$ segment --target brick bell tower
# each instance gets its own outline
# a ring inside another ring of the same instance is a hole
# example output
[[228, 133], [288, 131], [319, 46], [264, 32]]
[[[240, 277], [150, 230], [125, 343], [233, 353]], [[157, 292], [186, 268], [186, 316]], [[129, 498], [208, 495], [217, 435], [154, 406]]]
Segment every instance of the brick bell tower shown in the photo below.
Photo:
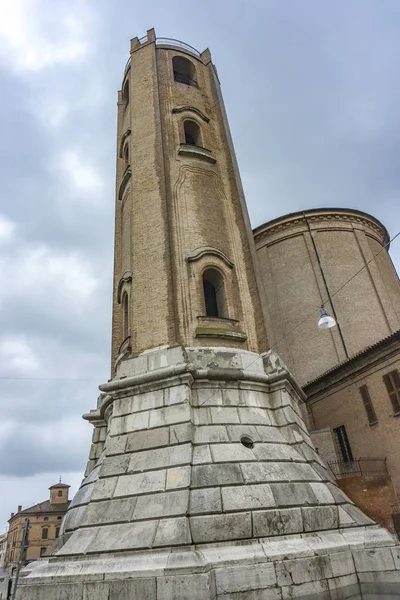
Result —
[[95, 427], [85, 478], [63, 522], [61, 534], [51, 556], [25, 568], [19, 596], [25, 600], [97, 599], [136, 598], [147, 600], [249, 600], [300, 596], [312, 592], [318, 593], [362, 581], [362, 575], [392, 567], [392, 581], [400, 581], [394, 562], [395, 544], [390, 535], [357, 510], [336, 485], [312, 444], [302, 416], [303, 392], [276, 354], [267, 350], [267, 338], [258, 288], [253, 240], [217, 76], [208, 50], [201, 53], [179, 41], [157, 38], [151, 29], [145, 38], [131, 40], [131, 54], [118, 97], [117, 172], [112, 350], [112, 379], [102, 386], [97, 408], [83, 416]]

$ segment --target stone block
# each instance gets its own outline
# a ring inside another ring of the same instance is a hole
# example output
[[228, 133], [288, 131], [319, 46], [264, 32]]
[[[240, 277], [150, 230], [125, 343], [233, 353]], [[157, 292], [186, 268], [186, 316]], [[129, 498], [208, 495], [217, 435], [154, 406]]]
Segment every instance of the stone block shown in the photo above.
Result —
[[258, 589], [260, 590], [254, 590], [243, 592], [238, 592], [232, 593], [225, 595], [221, 595], [217, 596], [217, 600], [282, 600], [281, 590], [278, 588], [271, 588], [271, 587], [266, 590]]
[[185, 358], [183, 354], [183, 348], [180, 346], [174, 346], [176, 347], [161, 348], [156, 350], [152, 350], [147, 353], [148, 367], [149, 371], [178, 364], [182, 364], [185, 363]]
[[201, 574], [179, 575], [160, 577], [157, 578], [157, 600], [215, 600], [215, 585], [212, 573], [199, 573]]
[[301, 509], [303, 517], [304, 532], [323, 530], [334, 529], [339, 527], [338, 511], [336, 506], [319, 506], [317, 507], [307, 507]]
[[194, 444], [230, 442], [227, 431], [227, 427], [220, 425], [204, 425], [196, 428], [194, 434]]
[[99, 582], [90, 582], [84, 584], [83, 595], [83, 600], [110, 600], [110, 585], [106, 582], [103, 581]]
[[152, 430], [146, 430], [130, 433], [125, 437], [126, 441], [126, 452], [134, 452], [150, 448], [164, 447], [169, 445], [169, 427], [164, 427]]
[[128, 467], [130, 459], [130, 454], [125, 454], [123, 455], [117, 455], [105, 457], [101, 465], [100, 472], [100, 477], [105, 477], [124, 474], [127, 472]]
[[254, 450], [255, 455], [261, 460], [288, 461], [299, 461], [303, 462], [303, 457], [297, 452], [291, 446], [287, 444], [261, 443], [255, 445]]
[[310, 557], [315, 555], [315, 553], [306, 540], [298, 536], [291, 536], [287, 538], [267, 538], [262, 540], [262, 546], [266, 556], [269, 561], [287, 560], [292, 558], [297, 559], [301, 557]]
[[240, 442], [242, 436], [247, 436], [251, 438], [255, 442], [261, 442], [262, 438], [255, 425], [249, 425], [243, 424], [245, 425], [231, 425], [227, 426], [227, 431], [231, 442]]
[[187, 512], [189, 503], [189, 490], [181, 490], [155, 494], [139, 496], [137, 500], [133, 515], [134, 520], [172, 516], [185, 514]]
[[158, 520], [151, 520], [132, 523], [105, 525], [101, 527], [97, 527], [96, 535], [92, 538], [86, 549], [88, 553], [96, 553], [129, 550], [151, 547], [157, 530]]
[[[107, 600], [156, 600], [156, 577], [151, 578], [140, 578], [124, 580], [115, 580], [109, 582], [110, 594]], [[99, 600], [94, 595], [93, 598], [87, 600]]]
[[333, 496], [329, 489], [325, 483], [310, 483], [310, 486], [314, 493], [316, 497], [319, 504], [335, 504]]
[[225, 424], [240, 423], [239, 419], [238, 410], [234, 407], [212, 407], [208, 410], [210, 411], [211, 422], [214, 424]]
[[109, 437], [107, 442], [105, 451], [105, 455], [108, 456], [119, 454], [124, 454], [127, 441], [127, 436], [124, 435], [122, 436]]
[[80, 505], [87, 504], [91, 499], [94, 491], [94, 487], [97, 483], [91, 483], [82, 486], [78, 491], [73, 499], [71, 504], [71, 508]]
[[274, 426], [260, 425], [255, 425], [256, 429], [260, 437], [260, 440], [264, 442], [281, 443], [288, 443], [288, 441], [285, 437], [280, 429]]
[[93, 527], [91, 528], [86, 528], [75, 531], [62, 547], [56, 552], [56, 556], [64, 556], [81, 554], [85, 554], [89, 546], [93, 540], [99, 529], [98, 527]]
[[347, 527], [354, 526], [355, 522], [345, 510], [343, 510], [342, 506], [338, 505], [338, 507], [339, 527]]
[[88, 508], [91, 504], [86, 505], [82, 505], [71, 509], [70, 508], [65, 518], [63, 525], [63, 531], [67, 532], [78, 528], [83, 523], [86, 521], [85, 516]]
[[205, 388], [198, 388], [193, 390], [192, 397], [192, 406], [198, 408], [202, 407], [219, 406], [223, 406], [223, 401], [221, 385], [216, 382], [208, 382], [208, 386]]
[[[347, 599], [360, 600], [358, 579], [356, 574], [352, 574], [332, 578], [328, 580], [328, 586], [331, 593], [331, 600], [343, 600]], [[367, 600], [366, 598], [363, 600]]]
[[294, 598], [300, 598], [304, 597], [304, 600], [318, 599], [319, 600], [330, 600], [331, 596], [329, 590], [327, 581], [312, 581], [302, 584], [282, 587], [282, 600], [291, 600]]
[[275, 507], [275, 501], [269, 485], [267, 484], [258, 484], [254, 485], [250, 485], [227, 487], [223, 487], [221, 491], [224, 511], [246, 510], [271, 507]]
[[162, 407], [164, 404], [164, 389], [157, 389], [155, 390], [135, 395], [133, 398], [132, 407], [132, 411], [135, 412], [146, 411]]
[[328, 555], [321, 555], [312, 557], [284, 560], [276, 563], [277, 583], [282, 586], [291, 584], [290, 579], [294, 585], [297, 585], [313, 581], [323, 581], [333, 576], [332, 569]]
[[395, 565], [392, 553], [390, 547], [381, 547], [383, 548], [360, 549], [353, 550], [352, 552], [357, 573], [365, 572], [384, 571], [391, 571], [395, 570]]
[[130, 521], [136, 504], [136, 497], [131, 498], [110, 500], [99, 502], [93, 502], [88, 505], [85, 514], [83, 522], [86, 525], [92, 525]]
[[18, 586], [18, 598], [23, 598], [23, 600], [82, 600], [84, 591], [84, 587], [82, 583], [65, 583], [61, 586], [55, 583], [44, 583], [39, 586], [21, 585]]
[[287, 535], [295, 533], [299, 533], [303, 531], [303, 527], [302, 516], [300, 508], [294, 508], [290, 509], [253, 511], [253, 533], [254, 537], [264, 537], [280, 535]]
[[358, 508], [351, 504], [343, 504], [343, 510], [359, 525], [373, 525], [376, 523], [366, 515]]
[[269, 395], [263, 391], [262, 392], [252, 389], [241, 389], [240, 394], [240, 404], [246, 407], [267, 408], [271, 408], [272, 404], [270, 400]]
[[265, 409], [253, 407], [239, 407], [238, 410], [239, 415], [240, 423], [244, 424], [267, 425], [271, 425], [271, 419], [267, 410]]
[[355, 573], [355, 567], [351, 551], [344, 551], [342, 552], [332, 552], [329, 554], [333, 576], [336, 577], [341, 577], [346, 575], [350, 575]]
[[161, 491], [165, 490], [166, 470], [159, 470], [149, 472], [123, 476], [119, 477], [114, 493], [114, 497], [119, 497], [123, 496], [144, 494], [152, 492]]
[[243, 478], [239, 465], [234, 463], [229, 464], [222, 464], [200, 465], [192, 467], [192, 488], [205, 487], [212, 487], [216, 486], [243, 483]]
[[170, 426], [169, 431], [170, 429], [170, 444], [181, 444], [187, 442], [192, 442], [193, 436], [193, 427], [191, 423], [183, 423], [175, 425]]
[[316, 496], [308, 483], [282, 483], [280, 484], [271, 484], [271, 488], [277, 505], [282, 507], [287, 506], [300, 506], [313, 504], [317, 504]]
[[222, 505], [220, 488], [202, 488], [195, 490], [191, 490], [190, 497], [190, 514], [198, 514], [222, 512]]
[[129, 414], [133, 411], [133, 395], [128, 397], [120, 398], [115, 399], [113, 403], [113, 417], [120, 417]]
[[192, 542], [190, 531], [188, 517], [176, 517], [178, 518], [164, 519], [160, 519], [158, 526], [156, 535], [153, 543], [153, 547], [172, 546], [187, 544], [191, 544]]
[[190, 397], [191, 393], [190, 387], [187, 385], [176, 385], [178, 386], [173, 386], [165, 389], [164, 394], [165, 392], [165, 404], [166, 406], [188, 402], [190, 401]]
[[238, 406], [241, 402], [241, 393], [238, 387], [222, 387], [222, 404], [225, 406]]
[[246, 448], [243, 444], [239, 443], [232, 443], [227, 444], [211, 444], [211, 450], [214, 462], [231, 462], [252, 461], [256, 461], [257, 459], [252, 449]]
[[192, 460], [192, 464], [194, 465], [208, 463], [212, 463], [212, 458], [209, 445], [201, 445], [197, 446], [194, 446], [193, 451]]
[[346, 503], [353, 504], [352, 502], [346, 495], [336, 484], [331, 482], [327, 482], [326, 484], [328, 488], [331, 492], [333, 496], [336, 503], [341, 504]]
[[150, 412], [150, 416], [149, 427], [151, 428], [156, 427], [160, 427], [168, 425], [190, 421], [190, 408], [189, 404], [185, 403], [186, 404], [180, 404], [158, 409], [153, 410]]
[[223, 595], [238, 592], [242, 592], [262, 589], [266, 590], [267, 588], [275, 586], [276, 582], [276, 577], [273, 563], [264, 563], [256, 564], [243, 566], [227, 567], [215, 570], [215, 576], [217, 595]]
[[240, 513], [200, 516], [196, 516], [190, 517], [190, 526], [192, 535], [193, 543], [207, 543], [221, 541], [246, 539], [251, 537], [251, 516], [250, 512], [242, 512]]
[[182, 467], [178, 467], [172, 468], [167, 469], [166, 489], [174, 489], [188, 487], [190, 484], [191, 470], [191, 466], [186, 466]]
[[144, 412], [133, 413], [121, 418], [123, 420], [121, 433], [127, 433], [135, 431], [140, 430], [148, 429], [149, 425], [150, 414], [157, 411], [142, 411]]
[[95, 482], [92, 495], [90, 500], [96, 500], [107, 499], [111, 498], [114, 492], [118, 477], [108, 477], [110, 478], [100, 479]]
[[180, 444], [182, 445], [170, 446], [138, 452], [131, 455], [130, 459], [129, 468], [129, 473], [140, 472], [167, 467], [180, 465], [190, 463], [192, 456], [192, 448], [191, 444]]

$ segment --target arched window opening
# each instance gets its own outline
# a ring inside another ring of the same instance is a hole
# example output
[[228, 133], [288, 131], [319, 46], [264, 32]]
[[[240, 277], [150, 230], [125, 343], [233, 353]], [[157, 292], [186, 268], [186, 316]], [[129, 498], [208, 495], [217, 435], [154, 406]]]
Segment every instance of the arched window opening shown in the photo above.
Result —
[[125, 103], [128, 104], [129, 102], [129, 80], [126, 80], [125, 85], [124, 83], [123, 89], [122, 96]]
[[62, 497], [63, 494], [61, 489], [60, 491], [59, 489], [58, 493], [58, 497]]
[[228, 316], [226, 297], [223, 277], [219, 271], [210, 268], [205, 270], [203, 274], [203, 283], [204, 297], [206, 312], [206, 316], [215, 317], [227, 318]]
[[42, 531], [42, 538], [40, 538], [44, 540], [46, 539], [47, 541], [48, 537], [48, 528], [43, 528]]
[[188, 120], [189, 121], [184, 121], [184, 125], [185, 143], [191, 145], [198, 146], [202, 146], [200, 126], [196, 122]]
[[174, 80], [177, 82], [193, 86], [197, 86], [196, 77], [196, 71], [195, 67], [193, 63], [187, 59], [181, 56], [176, 56], [172, 58], [173, 66]]
[[123, 339], [125, 340], [129, 335], [129, 300], [128, 295], [126, 292], [123, 297], [122, 303], [123, 317]]
[[126, 143], [123, 153], [124, 167], [126, 168], [129, 164], [129, 145], [127, 144]]

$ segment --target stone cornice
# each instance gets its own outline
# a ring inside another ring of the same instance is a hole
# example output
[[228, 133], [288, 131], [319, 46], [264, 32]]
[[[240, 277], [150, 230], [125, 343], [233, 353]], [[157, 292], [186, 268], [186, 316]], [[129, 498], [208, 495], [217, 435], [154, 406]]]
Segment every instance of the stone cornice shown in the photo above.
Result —
[[[349, 209], [315, 209], [304, 211], [307, 220], [311, 223], [317, 223], [316, 230], [323, 229], [318, 225], [323, 223], [329, 228], [340, 227], [341, 224], [346, 225], [351, 224], [360, 225], [369, 229], [378, 237], [380, 243], [385, 244], [389, 243], [389, 235], [386, 229], [377, 219], [366, 213], [357, 210]], [[270, 221], [257, 227], [253, 231], [254, 238], [257, 245], [263, 242], [271, 240], [275, 236], [274, 242], [278, 239], [288, 237], [290, 229], [301, 227], [307, 228], [303, 212], [295, 212]]]
[[172, 109], [172, 113], [191, 112], [195, 113], [198, 116], [205, 122], [208, 123], [210, 120], [207, 116], [203, 114], [200, 110], [195, 107], [191, 106], [181, 106], [179, 107], [175, 107]]
[[200, 260], [204, 256], [211, 255], [215, 256], [220, 259], [221, 259], [231, 270], [234, 266], [233, 262], [229, 259], [225, 253], [218, 249], [210, 247], [205, 247], [197, 249], [192, 254], [187, 257], [188, 262], [194, 262]]

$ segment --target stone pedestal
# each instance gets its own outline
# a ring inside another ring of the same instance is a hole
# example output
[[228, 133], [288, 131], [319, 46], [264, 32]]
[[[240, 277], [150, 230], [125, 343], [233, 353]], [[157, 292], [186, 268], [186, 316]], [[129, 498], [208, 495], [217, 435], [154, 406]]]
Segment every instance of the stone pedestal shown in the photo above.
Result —
[[302, 414], [302, 392], [278, 357], [269, 351], [265, 356], [229, 348], [193, 348], [169, 347], [152, 350], [119, 362], [116, 377], [102, 387], [97, 409], [84, 416], [95, 426], [87, 474], [64, 520], [61, 535], [52, 556], [26, 567], [19, 594], [20, 600], [93, 600], [97, 599], [188, 600], [288, 598], [336, 590], [362, 581], [400, 581], [400, 552], [392, 537], [357, 509], [339, 489], [313, 447]]

